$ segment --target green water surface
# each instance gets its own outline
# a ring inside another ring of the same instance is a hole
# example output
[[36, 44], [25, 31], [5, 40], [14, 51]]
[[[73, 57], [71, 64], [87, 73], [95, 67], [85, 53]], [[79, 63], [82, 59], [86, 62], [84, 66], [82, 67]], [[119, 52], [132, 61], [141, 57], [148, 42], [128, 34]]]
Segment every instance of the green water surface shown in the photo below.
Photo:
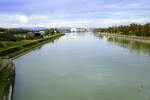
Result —
[[46, 44], [37, 49], [36, 49], [29, 53], [14, 60], [16, 67], [16, 80], [15, 84], [13, 100], [150, 100], [150, 44], [146, 44], [132, 41], [106, 37], [96, 37], [96, 35], [92, 33], [69, 33], [62, 37]]

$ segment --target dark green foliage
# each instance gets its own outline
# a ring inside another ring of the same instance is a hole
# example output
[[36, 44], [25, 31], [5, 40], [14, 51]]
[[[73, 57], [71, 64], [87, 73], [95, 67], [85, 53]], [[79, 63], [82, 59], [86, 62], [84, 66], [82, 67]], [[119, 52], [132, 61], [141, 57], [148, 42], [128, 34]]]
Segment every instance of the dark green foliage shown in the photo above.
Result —
[[31, 40], [35, 38], [35, 34], [26, 34], [26, 39]]
[[47, 29], [46, 31], [45, 29], [45, 34], [43, 35], [50, 35], [59, 34], [60, 33], [58, 29]]
[[112, 34], [116, 33], [115, 34], [130, 35], [143, 36], [150, 36], [150, 23], [144, 24], [145, 25], [138, 24], [134, 24], [134, 23], [129, 25], [123, 26], [115, 26], [107, 28], [101, 28], [92, 30], [95, 32], [95, 31], [98, 32], [103, 32], [114, 33]]
[[7, 30], [4, 28], [0, 28], [0, 32], [5, 32]]
[[32, 33], [34, 34], [26, 34], [26, 38], [24, 38], [30, 40], [43, 38], [43, 35], [36, 33]]
[[31, 30], [20, 29], [14, 28], [10, 28], [12, 29], [5, 29], [2, 31], [6, 33], [17, 34], [25, 34], [31, 31]]
[[43, 38], [43, 35], [36, 33], [35, 34], [35, 38]]
[[5, 33], [1, 33], [3, 34], [0, 34], [0, 41], [17, 41], [21, 39], [22, 38], [16, 37], [12, 34]]

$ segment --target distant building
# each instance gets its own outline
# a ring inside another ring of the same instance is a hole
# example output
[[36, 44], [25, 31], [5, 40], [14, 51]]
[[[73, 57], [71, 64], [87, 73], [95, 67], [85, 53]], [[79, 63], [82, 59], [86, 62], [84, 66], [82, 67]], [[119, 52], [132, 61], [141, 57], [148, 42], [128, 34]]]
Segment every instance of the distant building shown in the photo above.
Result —
[[45, 31], [38, 31], [34, 33], [38, 34], [43, 35], [45, 34]]
[[44, 35], [45, 33], [45, 31], [37, 31], [35, 32], [28, 32], [28, 34], [37, 34]]
[[33, 34], [33, 32], [29, 32], [26, 34]]
[[72, 27], [71, 32], [85, 32], [88, 31], [84, 28], [73, 28]]

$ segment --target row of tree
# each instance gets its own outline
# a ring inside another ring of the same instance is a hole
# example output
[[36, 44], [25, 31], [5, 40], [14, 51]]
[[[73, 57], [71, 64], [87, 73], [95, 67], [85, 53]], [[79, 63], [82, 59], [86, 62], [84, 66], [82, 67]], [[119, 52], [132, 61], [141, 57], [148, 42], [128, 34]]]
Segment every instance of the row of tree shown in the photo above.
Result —
[[93, 32], [104, 32], [116, 34], [130, 35], [143, 36], [150, 36], [150, 23], [144, 24], [145, 25], [138, 24], [134, 24], [135, 23], [128, 25], [126, 25], [122, 26], [124, 25], [119, 26], [115, 26], [107, 28], [98, 28], [93, 30]]
[[0, 33], [4, 33], [17, 34], [25, 34], [31, 31], [32, 30], [28, 30], [19, 28], [0, 28]]
[[20, 37], [18, 37], [14, 36], [16, 35], [5, 33], [1, 34], [0, 32], [0, 41], [18, 41], [24, 39]]
[[41, 34], [40, 31], [41, 30], [27, 30], [14, 28], [10, 29], [2, 28], [0, 28], [0, 41], [11, 41], [26, 40], [24, 39], [30, 40], [34, 39], [43, 38], [43, 36], [49, 35], [50, 37], [50, 35], [59, 34], [60, 33], [58, 29], [49, 29], [43, 30], [41, 31], [45, 33]]
[[59, 34], [61, 32], [57, 29], [51, 28], [53, 29], [49, 29], [45, 30], [45, 34], [43, 35], [50, 35]]
[[54, 29], [53, 28], [44, 30], [43, 29], [44, 33], [43, 35], [39, 34], [37, 33], [39, 32], [33, 32], [33, 34], [26, 34], [26, 39], [32, 40], [33, 39], [43, 38], [45, 36], [49, 36], [57, 34], [61, 34], [60, 33], [58, 29]]

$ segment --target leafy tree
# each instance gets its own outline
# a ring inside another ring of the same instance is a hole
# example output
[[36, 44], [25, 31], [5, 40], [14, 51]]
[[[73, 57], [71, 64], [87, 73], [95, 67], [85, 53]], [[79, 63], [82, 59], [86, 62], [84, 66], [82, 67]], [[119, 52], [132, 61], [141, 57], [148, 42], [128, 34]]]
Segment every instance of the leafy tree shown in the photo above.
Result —
[[4, 33], [1, 33], [0, 36], [0, 41], [17, 41], [21, 39], [16, 37], [12, 34]]
[[60, 33], [58, 29], [47, 29], [46, 31], [45, 29], [45, 34], [43, 35], [50, 35], [59, 34]]
[[27, 39], [31, 40], [35, 38], [35, 34], [26, 34], [26, 39]]
[[119, 26], [115, 26], [107, 28], [104, 28], [94, 29], [93, 32], [106, 32], [116, 34], [130, 35], [143, 36], [150, 36], [150, 23], [144, 24], [144, 25], [132, 23], [133, 24], [128, 25], [124, 26], [126, 25], [122, 26], [124, 25]]

